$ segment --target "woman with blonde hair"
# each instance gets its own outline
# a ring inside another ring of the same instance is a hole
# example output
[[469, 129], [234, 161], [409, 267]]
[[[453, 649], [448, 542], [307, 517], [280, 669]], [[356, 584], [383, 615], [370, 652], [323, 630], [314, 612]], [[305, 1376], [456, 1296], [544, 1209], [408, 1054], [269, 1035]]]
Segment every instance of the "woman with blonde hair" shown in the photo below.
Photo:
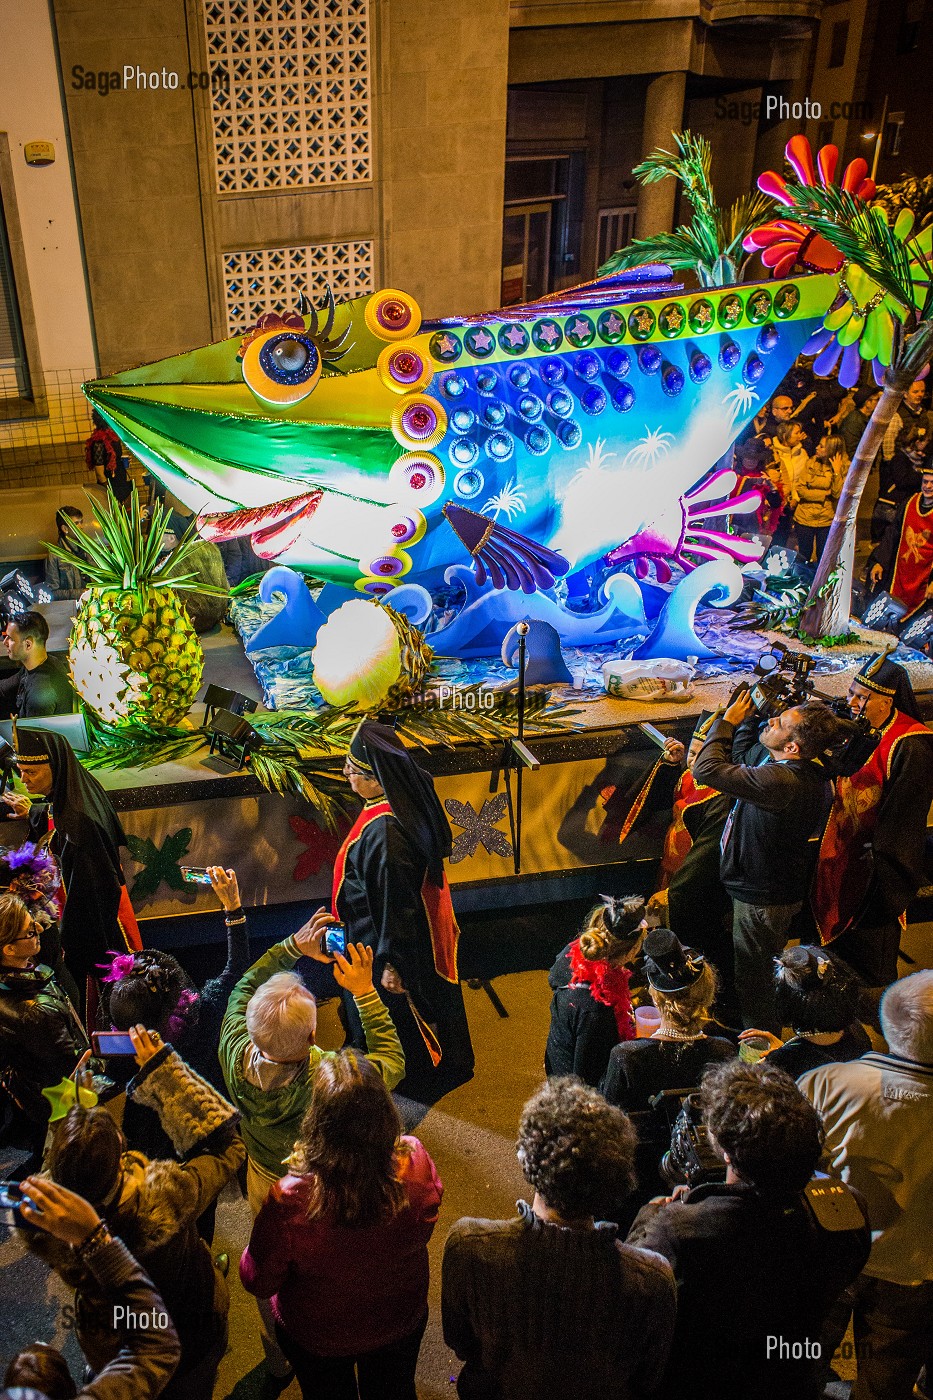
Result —
[[849, 463], [844, 439], [837, 435], [825, 435], [818, 443], [814, 456], [810, 458], [797, 477], [791, 499], [794, 507], [794, 522], [800, 557], [809, 564], [815, 548], [815, 563], [818, 564], [828, 536]]
[[735, 1044], [724, 1038], [707, 1035], [707, 1028], [713, 1019], [711, 1009], [717, 992], [717, 975], [710, 962], [697, 950], [683, 946], [670, 930], [659, 928], [649, 931], [642, 948], [650, 996], [662, 1019], [651, 1037], [620, 1044], [613, 1049], [601, 1090], [609, 1102], [631, 1113], [648, 1112], [651, 1098], [666, 1089], [690, 1088], [698, 1084], [707, 1065], [733, 1058], [737, 1052]]
[[430, 1155], [416, 1138], [403, 1135], [395, 1104], [380, 1074], [364, 1056], [349, 1049], [321, 1061], [315, 1076], [313, 1096], [288, 1165], [291, 1173], [272, 1186], [254, 1224], [249, 1245], [240, 1262], [241, 1280], [249, 1292], [271, 1301], [278, 1343], [294, 1368], [303, 1396], [332, 1400], [416, 1400], [414, 1374], [427, 1316], [429, 1271], [427, 1245], [436, 1222], [443, 1189]]
[[604, 1074], [614, 1045], [634, 1038], [635, 1028], [629, 989], [631, 968], [639, 952], [645, 932], [645, 901], [639, 896], [605, 897], [591, 912], [582, 933], [561, 952], [548, 975], [552, 990], [551, 1021], [545, 1056], [545, 1071], [549, 1077], [572, 1074], [595, 1088]]

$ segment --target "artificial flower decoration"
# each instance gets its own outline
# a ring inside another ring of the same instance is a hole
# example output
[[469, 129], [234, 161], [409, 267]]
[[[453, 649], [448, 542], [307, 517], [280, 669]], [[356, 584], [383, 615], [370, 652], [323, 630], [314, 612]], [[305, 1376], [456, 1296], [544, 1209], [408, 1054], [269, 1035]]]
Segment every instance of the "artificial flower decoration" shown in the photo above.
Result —
[[[763, 263], [779, 278], [789, 275], [794, 269], [822, 272], [839, 271], [844, 261], [842, 254], [823, 237], [799, 223], [785, 219], [777, 219], [764, 224], [747, 235], [742, 244], [747, 252], [759, 252]], [[805, 136], [797, 135], [788, 142], [785, 151], [786, 158], [803, 186], [834, 185], [839, 156], [838, 148], [831, 144], [823, 146], [817, 154], [815, 166], [811, 145]], [[843, 173], [840, 188], [867, 202], [874, 197], [876, 185], [868, 176], [868, 166], [860, 156], [850, 162]], [[784, 178], [772, 170], [760, 175], [757, 183], [760, 190], [778, 202], [792, 207], [795, 203]]]
[[[844, 388], [853, 388], [858, 382], [862, 361], [872, 360], [875, 383], [882, 387], [885, 369], [892, 363], [894, 344], [894, 317], [905, 323], [908, 312], [902, 303], [882, 289], [876, 281], [856, 265], [844, 262], [840, 279], [840, 293], [824, 319], [823, 325], [804, 345], [802, 353], [815, 355], [814, 370], [819, 375], [828, 376], [838, 369], [838, 381]], [[909, 255], [911, 280], [915, 305], [922, 306], [929, 284], [929, 260], [933, 234], [933, 227], [922, 230], [915, 240], [910, 238], [914, 223], [914, 213], [905, 209], [898, 215], [892, 230], [894, 238], [905, 244]], [[888, 223], [885, 212], [877, 206], [871, 211], [873, 219]]]

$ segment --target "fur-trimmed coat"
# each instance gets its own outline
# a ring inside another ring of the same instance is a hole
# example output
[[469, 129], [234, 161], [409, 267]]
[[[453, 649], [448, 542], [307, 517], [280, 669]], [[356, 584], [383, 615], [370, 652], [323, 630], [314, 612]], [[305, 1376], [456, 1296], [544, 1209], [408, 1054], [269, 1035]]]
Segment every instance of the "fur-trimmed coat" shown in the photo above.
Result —
[[[128, 1152], [122, 1157], [123, 1177], [118, 1196], [100, 1210], [113, 1234], [120, 1238], [147, 1272], [161, 1296], [179, 1334], [183, 1350], [178, 1375], [194, 1367], [226, 1332], [229, 1297], [225, 1280], [215, 1266], [209, 1249], [197, 1232], [197, 1220], [245, 1160], [245, 1146], [239, 1132], [237, 1111], [168, 1046], [164, 1046], [128, 1085], [127, 1096], [154, 1109], [183, 1161], [149, 1160], [140, 1153]], [[71, 1248], [39, 1232], [30, 1232], [29, 1242], [75, 1290], [78, 1338], [91, 1367], [96, 1370], [112, 1359], [120, 1345], [112, 1326], [112, 1297], [102, 1290]]]

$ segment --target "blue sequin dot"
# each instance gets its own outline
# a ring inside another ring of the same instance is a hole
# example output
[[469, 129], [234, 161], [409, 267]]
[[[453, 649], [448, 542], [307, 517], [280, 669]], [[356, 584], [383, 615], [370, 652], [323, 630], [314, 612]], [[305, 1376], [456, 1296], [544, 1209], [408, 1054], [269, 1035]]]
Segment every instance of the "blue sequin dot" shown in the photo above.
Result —
[[507, 432], [499, 431], [490, 435], [485, 444], [485, 451], [490, 458], [495, 461], [504, 461], [511, 457], [514, 449], [514, 443], [511, 435]]
[[598, 386], [589, 386], [581, 396], [581, 405], [585, 412], [591, 415], [597, 415], [603, 412], [607, 403], [607, 396], [603, 389]]
[[478, 459], [479, 451], [477, 444], [471, 439], [461, 438], [454, 441], [449, 448], [449, 457], [454, 465], [465, 467], [472, 465]]
[[538, 425], [530, 428], [525, 437], [525, 444], [528, 451], [535, 455], [540, 455], [548, 451], [551, 445], [551, 435], [547, 428], [542, 425]]
[[484, 486], [484, 478], [481, 471], [473, 469], [459, 472], [454, 481], [454, 488], [457, 494], [464, 498], [469, 499], [480, 493]]
[[557, 389], [548, 395], [547, 404], [551, 412], [558, 417], [565, 418], [569, 416], [573, 409], [573, 397], [569, 392], [563, 389]]

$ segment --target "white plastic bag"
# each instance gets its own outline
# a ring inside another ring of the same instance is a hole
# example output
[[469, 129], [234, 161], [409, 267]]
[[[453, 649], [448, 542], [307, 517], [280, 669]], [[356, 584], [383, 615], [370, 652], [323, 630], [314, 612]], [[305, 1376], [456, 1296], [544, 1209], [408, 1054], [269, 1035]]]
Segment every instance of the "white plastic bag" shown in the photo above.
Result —
[[636, 700], [643, 703], [683, 703], [692, 698], [693, 690], [691, 684], [695, 669], [686, 662], [670, 659], [655, 659], [643, 661], [614, 660], [606, 663], [602, 669], [604, 687], [607, 693], [617, 698]]

